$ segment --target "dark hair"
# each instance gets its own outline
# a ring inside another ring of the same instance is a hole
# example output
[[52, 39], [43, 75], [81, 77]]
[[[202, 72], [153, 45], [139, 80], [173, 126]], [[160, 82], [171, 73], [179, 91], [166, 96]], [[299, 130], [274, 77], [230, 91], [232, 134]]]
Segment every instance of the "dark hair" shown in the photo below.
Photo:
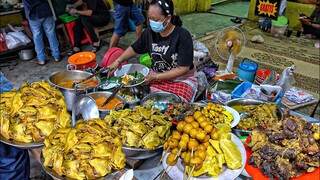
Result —
[[[182, 26], [182, 21], [179, 16], [174, 14], [174, 5], [172, 0], [151, 0], [153, 1], [149, 4], [151, 5], [155, 5], [159, 7], [160, 7], [162, 13], [166, 18], [169, 14], [170, 15], [172, 16], [171, 21], [172, 24], [178, 26]], [[167, 3], [168, 7], [163, 4], [166, 3]]]

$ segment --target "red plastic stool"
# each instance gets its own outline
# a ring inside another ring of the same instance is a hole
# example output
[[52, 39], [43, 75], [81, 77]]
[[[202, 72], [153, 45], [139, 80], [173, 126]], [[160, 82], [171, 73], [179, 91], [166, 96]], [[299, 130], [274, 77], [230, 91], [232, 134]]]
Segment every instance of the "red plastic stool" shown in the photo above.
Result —
[[[74, 46], [74, 35], [73, 28], [75, 24], [75, 21], [71, 21], [73, 22], [67, 23], [65, 25], [69, 35], [72, 46]], [[90, 37], [86, 29], [84, 28], [83, 30], [86, 37], [86, 38], [81, 41], [81, 44], [84, 44], [90, 42], [88, 43], [93, 44], [93, 42]]]

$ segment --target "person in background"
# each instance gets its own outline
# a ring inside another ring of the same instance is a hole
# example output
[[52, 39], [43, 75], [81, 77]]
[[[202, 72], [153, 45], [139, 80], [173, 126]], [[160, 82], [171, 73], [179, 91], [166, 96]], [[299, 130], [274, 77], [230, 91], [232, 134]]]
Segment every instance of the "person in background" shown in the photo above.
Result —
[[80, 46], [81, 48], [81, 35], [84, 27], [86, 29], [90, 37], [93, 42], [93, 46], [92, 47], [91, 52], [95, 53], [100, 50], [102, 45], [102, 41], [97, 36], [95, 32], [94, 27], [99, 27], [104, 26], [108, 24], [110, 20], [110, 14], [107, 6], [103, 0], [72, 0], [67, 6], [66, 11], [71, 15], [79, 15], [79, 16], [75, 23], [74, 30], [73, 28], [74, 34], [74, 45], [72, 50], [68, 54], [69, 56], [73, 54], [81, 51]]
[[197, 90], [198, 83], [197, 81], [195, 67], [193, 63], [193, 43], [191, 35], [186, 29], [182, 28], [182, 22], [179, 16], [174, 14], [174, 6], [172, 0], [152, 0], [148, 9], [148, 14], [150, 26], [143, 31], [141, 36], [138, 40], [125, 50], [125, 52], [109, 66], [110, 70], [108, 74], [112, 74], [121, 63], [139, 54], [148, 53], [152, 60], [152, 69], [145, 79], [144, 85], [150, 85], [151, 89], [151, 92], [160, 91], [165, 91], [173, 93], [179, 96], [183, 101], [188, 102], [193, 101], [195, 95]]
[[[17, 148], [0, 142], [0, 179], [3, 180], [29, 180], [30, 170], [30, 162], [29, 157], [28, 150]], [[0, 95], [4, 92], [10, 91], [13, 87], [12, 85], [3, 74], [0, 70]]]
[[33, 39], [35, 46], [35, 50], [37, 54], [37, 58], [36, 62], [40, 65], [45, 65], [46, 61], [45, 47], [43, 39], [43, 33], [44, 31], [49, 41], [51, 52], [52, 50], [52, 55], [55, 61], [58, 62], [61, 60], [59, 47], [59, 43], [56, 35], [55, 28], [55, 21], [50, 7], [47, 0], [22, 0], [26, 16], [29, 22], [30, 27], [33, 35]]
[[306, 34], [306, 38], [313, 39], [317, 38], [318, 40], [320, 37], [320, 2], [318, 1], [315, 5], [317, 6], [309, 18], [306, 15], [302, 14], [300, 15], [299, 19], [302, 25], [303, 29], [303, 33]]
[[109, 48], [115, 47], [119, 41], [121, 37], [125, 35], [127, 33], [129, 26], [129, 19], [131, 19], [134, 23], [136, 27], [136, 39], [137, 39], [141, 36], [143, 25], [145, 19], [142, 13], [136, 6], [133, 2], [132, 0], [113, 0], [115, 12], [115, 26], [114, 30], [110, 43]]

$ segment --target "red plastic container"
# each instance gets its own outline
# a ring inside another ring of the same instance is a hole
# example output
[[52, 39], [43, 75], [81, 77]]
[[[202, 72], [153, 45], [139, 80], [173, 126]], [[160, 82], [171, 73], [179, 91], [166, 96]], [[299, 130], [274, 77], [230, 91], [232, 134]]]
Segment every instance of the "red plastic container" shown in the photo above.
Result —
[[[103, 58], [102, 63], [102, 67], [105, 68], [109, 65], [113, 63], [124, 51], [123, 49], [116, 47], [112, 47], [114, 48], [110, 48], [106, 53]], [[121, 65], [125, 65], [127, 63], [123, 61]]]

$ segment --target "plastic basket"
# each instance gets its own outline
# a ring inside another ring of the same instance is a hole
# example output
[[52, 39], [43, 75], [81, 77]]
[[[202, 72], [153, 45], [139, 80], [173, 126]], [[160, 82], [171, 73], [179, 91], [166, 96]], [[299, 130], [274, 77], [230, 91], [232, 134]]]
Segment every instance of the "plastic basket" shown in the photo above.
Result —
[[62, 22], [67, 23], [69, 23], [78, 19], [78, 17], [76, 16], [69, 16], [69, 15], [65, 13], [65, 14], [59, 16], [59, 18]]
[[248, 82], [243, 82], [234, 89], [231, 94], [232, 94], [232, 99], [241, 98], [242, 98], [241, 96], [248, 88], [252, 87], [252, 83]]
[[[247, 89], [252, 87], [253, 84], [249, 82], [243, 82], [234, 89], [231, 94], [232, 94], [232, 99], [240, 98], [244, 98], [240, 96], [247, 90]], [[276, 98], [275, 102], [277, 105], [280, 103], [283, 96], [283, 94], [284, 93], [280, 92], [277, 99]]]

